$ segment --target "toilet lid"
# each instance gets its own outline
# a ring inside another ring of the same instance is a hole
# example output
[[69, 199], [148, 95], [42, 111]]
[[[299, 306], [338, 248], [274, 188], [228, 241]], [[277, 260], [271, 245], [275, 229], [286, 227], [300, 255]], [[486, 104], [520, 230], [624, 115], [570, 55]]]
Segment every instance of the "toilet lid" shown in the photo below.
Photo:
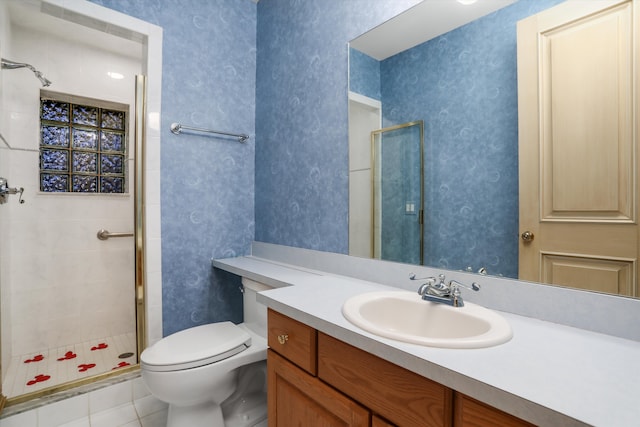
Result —
[[247, 331], [230, 322], [219, 322], [190, 328], [173, 334], [166, 337], [144, 350], [140, 358], [142, 366], [147, 369], [157, 371], [169, 371], [185, 369], [202, 366], [222, 360], [241, 352], [251, 345], [251, 338]]

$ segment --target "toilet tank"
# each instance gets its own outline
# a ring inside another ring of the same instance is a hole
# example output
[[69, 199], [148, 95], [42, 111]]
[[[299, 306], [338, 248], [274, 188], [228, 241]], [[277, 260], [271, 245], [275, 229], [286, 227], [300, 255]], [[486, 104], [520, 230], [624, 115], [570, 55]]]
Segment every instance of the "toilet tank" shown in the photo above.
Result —
[[242, 284], [244, 289], [243, 298], [243, 304], [244, 324], [250, 329], [259, 335], [266, 338], [267, 334], [267, 307], [256, 300], [257, 293], [266, 290], [273, 289], [273, 287], [242, 277]]

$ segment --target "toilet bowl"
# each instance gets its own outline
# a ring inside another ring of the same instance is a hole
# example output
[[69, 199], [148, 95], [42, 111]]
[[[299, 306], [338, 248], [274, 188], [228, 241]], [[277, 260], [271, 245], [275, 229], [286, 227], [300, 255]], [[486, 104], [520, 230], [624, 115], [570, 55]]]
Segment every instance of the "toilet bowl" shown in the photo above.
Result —
[[193, 327], [165, 337], [143, 351], [140, 358], [142, 378], [151, 394], [169, 404], [167, 427], [199, 426], [225, 427], [225, 420], [235, 427], [250, 427], [266, 424], [266, 308], [255, 301], [256, 292], [270, 287], [243, 278], [245, 322], [238, 325], [228, 322], [222, 322]]

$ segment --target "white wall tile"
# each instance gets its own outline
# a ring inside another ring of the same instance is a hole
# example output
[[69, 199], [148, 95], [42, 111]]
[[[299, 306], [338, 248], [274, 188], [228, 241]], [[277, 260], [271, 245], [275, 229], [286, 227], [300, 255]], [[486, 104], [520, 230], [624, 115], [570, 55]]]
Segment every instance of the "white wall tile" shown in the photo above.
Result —
[[133, 397], [134, 401], [150, 395], [151, 395], [146, 385], [140, 376], [132, 380], [132, 387]]
[[140, 418], [159, 412], [164, 412], [168, 410], [168, 403], [161, 401], [154, 396], [148, 395], [135, 401], [134, 404], [137, 413]]
[[64, 424], [84, 418], [89, 417], [89, 401], [88, 394], [84, 394], [44, 406], [37, 409], [38, 419], [38, 427], [57, 427]]
[[168, 410], [162, 410], [164, 411], [157, 412], [141, 418], [142, 427], [166, 427], [167, 424]]
[[81, 419], [64, 424], [59, 427], [91, 427], [90, 422], [90, 417], [86, 417]]
[[93, 414], [104, 411], [108, 409], [120, 406], [124, 404], [129, 403], [133, 400], [132, 384], [131, 381], [126, 381], [121, 383], [115, 384], [89, 393], [89, 409], [91, 414]]
[[107, 427], [122, 426], [138, 420], [136, 412], [131, 402], [127, 404], [123, 405], [100, 412], [92, 414], [90, 416], [91, 427]]
[[18, 414], [8, 417], [0, 419], [0, 427], [36, 427], [38, 422], [37, 418], [37, 414], [35, 410], [33, 411], [29, 411]]

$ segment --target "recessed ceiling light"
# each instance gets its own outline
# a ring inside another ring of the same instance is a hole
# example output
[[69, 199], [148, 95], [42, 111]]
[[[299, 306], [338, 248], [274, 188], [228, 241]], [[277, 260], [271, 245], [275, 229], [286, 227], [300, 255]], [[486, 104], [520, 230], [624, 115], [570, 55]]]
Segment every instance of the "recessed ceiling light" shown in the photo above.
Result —
[[466, 5], [470, 5], [476, 2], [478, 0], [456, 0], [461, 4]]
[[124, 77], [124, 75], [120, 73], [114, 72], [107, 72], [107, 75], [113, 79], [123, 79]]

